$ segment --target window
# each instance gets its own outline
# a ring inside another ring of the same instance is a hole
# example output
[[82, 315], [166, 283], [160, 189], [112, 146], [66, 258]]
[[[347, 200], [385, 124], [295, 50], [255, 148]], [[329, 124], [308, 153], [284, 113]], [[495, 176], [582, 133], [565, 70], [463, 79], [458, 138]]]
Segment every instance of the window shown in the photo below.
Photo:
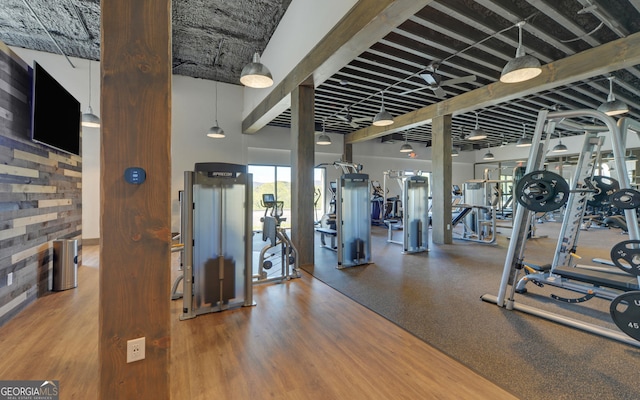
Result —
[[[287, 166], [249, 165], [248, 170], [253, 176], [253, 231], [262, 230], [262, 223], [260, 219], [264, 214], [265, 208], [262, 202], [262, 194], [274, 194], [277, 201], [283, 201], [283, 213], [282, 218], [287, 219], [281, 223], [281, 227], [291, 228], [291, 168]], [[318, 221], [320, 216], [324, 213], [324, 184], [325, 168], [315, 168], [314, 173], [314, 193], [309, 195], [314, 195], [314, 207], [315, 211], [314, 220]]]

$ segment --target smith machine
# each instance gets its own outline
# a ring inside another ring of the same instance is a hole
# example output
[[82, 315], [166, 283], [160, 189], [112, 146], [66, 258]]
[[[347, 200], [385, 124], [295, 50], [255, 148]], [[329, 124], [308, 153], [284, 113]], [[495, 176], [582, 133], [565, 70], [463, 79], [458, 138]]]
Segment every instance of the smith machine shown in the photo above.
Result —
[[[613, 118], [594, 110], [584, 110], [551, 112], [544, 110], [539, 113], [525, 175], [516, 184], [514, 196], [522, 207], [517, 207], [513, 223], [513, 233], [509, 245], [497, 297], [486, 293], [482, 299], [510, 310], [517, 310], [635, 346], [640, 347], [640, 233], [637, 210], [640, 206], [640, 193], [631, 187], [625, 160], [625, 140], [629, 127], [640, 132], [640, 124], [627, 118], [620, 119], [617, 124]], [[629, 238], [617, 244], [610, 251], [611, 263], [619, 269], [577, 265], [575, 259], [580, 228], [589, 201], [595, 198], [606, 198], [617, 208], [623, 210]], [[527, 293], [526, 285], [529, 281], [540, 286], [544, 285], [561, 288], [581, 294], [579, 298], [568, 298], [552, 294], [554, 299], [570, 304], [581, 303], [595, 297], [611, 301], [609, 311], [613, 322], [626, 336], [618, 331], [516, 302], [516, 294]], [[531, 213], [552, 211], [565, 206], [563, 220], [552, 264], [539, 266], [526, 262], [525, 251]], [[559, 175], [543, 169], [545, 159], [551, 135], [560, 124], [571, 129], [577, 128], [586, 132], [582, 149], [571, 185]], [[594, 173], [600, 160], [600, 148], [603, 139], [602, 132], [605, 138], [611, 140], [615, 166], [619, 185], [606, 184], [607, 180], [599, 179]], [[593, 124], [585, 125], [572, 120], [593, 120]], [[524, 277], [519, 276], [524, 270]]]

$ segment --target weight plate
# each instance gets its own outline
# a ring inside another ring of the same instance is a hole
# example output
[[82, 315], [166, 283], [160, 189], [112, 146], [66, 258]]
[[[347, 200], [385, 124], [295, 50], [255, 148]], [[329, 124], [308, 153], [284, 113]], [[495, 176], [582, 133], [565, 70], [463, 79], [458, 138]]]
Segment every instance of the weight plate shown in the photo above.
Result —
[[515, 192], [518, 203], [525, 207], [526, 209], [537, 212], [546, 212], [553, 211], [560, 208], [567, 202], [569, 194], [569, 186], [565, 179], [555, 173], [548, 171], [534, 171], [523, 176], [517, 183]]
[[610, 201], [611, 205], [617, 208], [622, 209], [634, 209], [640, 207], [640, 192], [634, 189], [622, 189], [610, 195]]
[[618, 181], [610, 177], [597, 175], [585, 179], [587, 185], [596, 191], [593, 193], [587, 201], [587, 204], [593, 207], [603, 207], [608, 205], [610, 196], [619, 190], [620, 186]]
[[612, 262], [620, 269], [634, 276], [640, 276], [640, 240], [626, 240], [615, 245], [611, 250], [610, 254]]
[[610, 314], [614, 322], [618, 327], [618, 328], [631, 337], [637, 340], [640, 340], [640, 291], [630, 291], [617, 296], [610, 305]]

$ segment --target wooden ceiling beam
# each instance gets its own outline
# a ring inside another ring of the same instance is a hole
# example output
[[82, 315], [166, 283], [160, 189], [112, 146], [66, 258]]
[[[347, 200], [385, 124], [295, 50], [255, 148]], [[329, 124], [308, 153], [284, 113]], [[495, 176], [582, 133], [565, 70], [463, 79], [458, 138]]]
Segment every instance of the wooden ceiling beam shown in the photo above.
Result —
[[290, 94], [293, 90], [311, 76], [316, 87], [317, 87], [395, 28], [434, 0], [360, 0], [339, 22], [279, 84], [275, 87], [267, 97], [256, 106], [242, 122], [242, 132], [247, 133], [255, 133], [285, 110], [289, 108], [291, 103]]
[[640, 64], [640, 32], [576, 54], [543, 66], [542, 74], [531, 80], [515, 84], [507, 84], [496, 82], [394, 118], [394, 124], [384, 127], [370, 126], [345, 135], [345, 143], [355, 143], [374, 139], [392, 133], [408, 129], [431, 122], [434, 117], [450, 114], [453, 116], [484, 108], [575, 82]]

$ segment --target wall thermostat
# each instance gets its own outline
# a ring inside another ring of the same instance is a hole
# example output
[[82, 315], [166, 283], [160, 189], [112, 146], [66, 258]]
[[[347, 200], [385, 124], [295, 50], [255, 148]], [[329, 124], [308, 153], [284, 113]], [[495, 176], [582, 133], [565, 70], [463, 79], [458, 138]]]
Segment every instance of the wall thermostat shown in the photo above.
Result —
[[126, 182], [132, 184], [142, 184], [146, 179], [146, 173], [144, 169], [139, 167], [130, 167], [125, 170], [124, 178]]

